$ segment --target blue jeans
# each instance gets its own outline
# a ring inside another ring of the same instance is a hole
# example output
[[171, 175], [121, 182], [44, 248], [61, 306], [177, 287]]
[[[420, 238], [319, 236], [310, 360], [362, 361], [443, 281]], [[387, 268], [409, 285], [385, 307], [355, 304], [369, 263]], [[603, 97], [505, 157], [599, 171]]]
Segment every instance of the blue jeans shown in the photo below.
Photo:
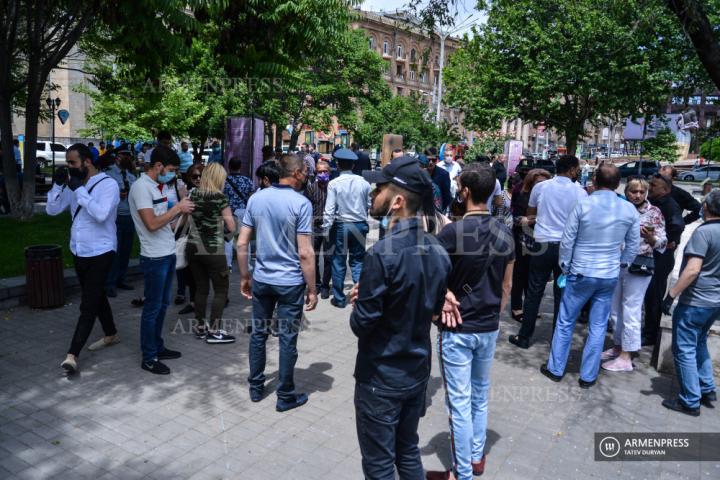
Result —
[[450, 419], [451, 441], [451, 449], [456, 477], [460, 480], [468, 480], [473, 478], [471, 461], [479, 463], [484, 453], [487, 424], [488, 394], [490, 383], [490, 369], [493, 360], [498, 332], [497, 331], [482, 333], [456, 333], [445, 331], [440, 333], [438, 344], [439, 357], [446, 390], [446, 403]]
[[133, 245], [135, 233], [135, 229], [131, 215], [118, 215], [116, 220], [117, 236], [117, 253], [114, 259], [112, 267], [107, 280], [107, 288], [114, 289], [120, 283], [124, 283], [128, 265]]
[[702, 394], [710, 393], [715, 391], [712, 362], [708, 351], [707, 344], [708, 331], [716, 320], [720, 319], [720, 307], [695, 307], [683, 304], [678, 304], [673, 313], [673, 324], [672, 349], [676, 371], [681, 389], [679, 399], [686, 406], [690, 408], [697, 408]]
[[252, 331], [249, 350], [249, 360], [250, 374], [248, 379], [251, 390], [261, 392], [265, 384], [266, 344], [274, 311], [277, 306], [277, 326], [280, 350], [279, 355], [279, 384], [277, 390], [278, 401], [295, 401], [294, 370], [297, 358], [297, 339], [302, 317], [302, 311], [304, 302], [305, 284], [293, 286], [276, 286], [252, 280]]
[[589, 382], [594, 381], [599, 373], [601, 355], [614, 293], [618, 278], [607, 279], [588, 277], [573, 274], [567, 276], [567, 284], [563, 293], [556, 326], [553, 336], [550, 356], [547, 366], [548, 370], [554, 374], [560, 376], [564, 374], [571, 344], [576, 321], [583, 306], [590, 300], [592, 301], [589, 317], [589, 330], [582, 356], [582, 361], [580, 371], [580, 379]]
[[152, 258], [141, 256], [140, 261], [144, 278], [144, 294], [145, 298], [141, 318], [141, 346], [143, 361], [147, 362], [157, 359], [157, 355], [165, 349], [162, 337], [163, 326], [166, 310], [170, 303], [173, 279], [175, 270], [176, 256], [173, 254], [165, 257]]
[[333, 227], [335, 230], [335, 247], [332, 259], [332, 279], [333, 297], [340, 305], [346, 305], [346, 296], [343, 290], [347, 267], [347, 259], [349, 254], [349, 261], [351, 272], [351, 276], [354, 283], [358, 283], [362, 267], [362, 265], [365, 254], [365, 243], [369, 228], [367, 222], [336, 222]]

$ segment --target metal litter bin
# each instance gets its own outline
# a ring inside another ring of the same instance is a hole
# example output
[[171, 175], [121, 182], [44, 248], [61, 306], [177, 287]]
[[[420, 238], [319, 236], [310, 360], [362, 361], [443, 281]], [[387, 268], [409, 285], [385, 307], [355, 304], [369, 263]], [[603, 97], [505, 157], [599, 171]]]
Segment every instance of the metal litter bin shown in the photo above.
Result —
[[62, 250], [59, 245], [38, 245], [25, 247], [26, 273], [26, 297], [28, 306], [32, 308], [52, 308], [64, 305], [65, 297]]

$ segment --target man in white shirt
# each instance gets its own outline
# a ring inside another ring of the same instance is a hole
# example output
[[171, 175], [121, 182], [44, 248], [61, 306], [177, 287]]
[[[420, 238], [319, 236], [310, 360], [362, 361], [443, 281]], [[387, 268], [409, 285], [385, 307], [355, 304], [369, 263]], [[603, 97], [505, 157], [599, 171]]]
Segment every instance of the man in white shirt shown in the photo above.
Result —
[[165, 314], [170, 303], [176, 258], [175, 236], [169, 224], [179, 215], [192, 213], [195, 205], [186, 197], [168, 210], [167, 185], [175, 176], [180, 164], [179, 158], [176, 152], [164, 145], [159, 145], [152, 150], [147, 171], [131, 186], [129, 198], [130, 212], [141, 244], [140, 261], [143, 272], [145, 297], [141, 319], [141, 341], [142, 359], [141, 368], [155, 374], [170, 374], [170, 369], [159, 360], [180, 358], [182, 353], [165, 348], [162, 331]]
[[557, 279], [563, 273], [559, 264], [559, 249], [566, 222], [579, 200], [587, 197], [587, 193], [577, 182], [580, 172], [579, 160], [573, 155], [562, 155], [556, 163], [557, 176], [550, 180], [537, 184], [531, 192], [527, 214], [529, 221], [535, 223], [534, 233], [535, 245], [531, 253], [528, 286], [524, 304], [522, 325], [518, 334], [509, 336], [509, 342], [521, 348], [529, 348], [530, 340], [533, 335], [539, 309], [550, 274], [553, 274], [554, 311], [553, 326], [558, 314], [562, 292], [557, 283]]
[[56, 216], [69, 209], [72, 218], [70, 246], [76, 272], [81, 288], [80, 314], [72, 341], [66, 357], [60, 366], [70, 375], [78, 371], [78, 357], [92, 330], [96, 317], [100, 320], [104, 333], [104, 338], [95, 343], [91, 347], [111, 345], [119, 341], [105, 287], [107, 277], [113, 263], [117, 244], [115, 219], [119, 197], [119, 188], [116, 182], [102, 172], [88, 147], [82, 144], [74, 144], [66, 151], [67, 168], [59, 168], [53, 176], [54, 185], [48, 194], [46, 209], [47, 215]]

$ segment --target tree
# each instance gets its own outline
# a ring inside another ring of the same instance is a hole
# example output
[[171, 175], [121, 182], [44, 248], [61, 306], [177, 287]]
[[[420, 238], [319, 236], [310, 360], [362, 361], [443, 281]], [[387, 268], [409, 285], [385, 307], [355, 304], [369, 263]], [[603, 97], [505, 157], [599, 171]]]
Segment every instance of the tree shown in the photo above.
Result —
[[700, 155], [704, 158], [709, 161], [713, 161], [720, 162], [720, 137], [719, 137], [709, 139], [702, 144], [700, 148]]
[[[33, 212], [35, 186], [36, 148], [38, 123], [43, 113], [43, 98], [46, 91], [49, 74], [85, 36], [94, 40], [87, 42], [87, 46], [134, 58], [139, 66], [148, 65], [172, 51], [165, 47], [175, 47], [194, 21], [185, 9], [194, 6], [195, 2], [169, 0], [162, 2], [151, 0], [142, 1], [116, 0], [111, 3], [94, 0], [7, 0], [0, 3], [0, 133], [3, 152], [12, 152], [12, 115], [14, 110], [25, 117], [25, 141], [24, 145], [23, 186], [21, 192], [17, 176], [6, 175], [6, 184], [12, 215], [24, 219], [29, 218]], [[15, 170], [13, 155], [8, 153], [3, 155], [4, 172]], [[142, 35], [127, 34], [127, 26], [132, 23]]]
[[679, 157], [678, 147], [675, 135], [669, 128], [665, 128], [657, 132], [655, 137], [647, 139], [642, 142], [642, 148], [643, 154], [654, 160], [664, 162], [673, 163], [677, 161]]
[[669, 95], [680, 37], [679, 33], [661, 35], [657, 32], [673, 32], [673, 22], [659, 3], [648, 9], [648, 2], [616, 0], [601, 2], [593, 0], [497, 0], [490, 3], [487, 23], [476, 31], [473, 39], [465, 38], [463, 48], [452, 57], [446, 73], [448, 103], [464, 111], [468, 125], [478, 129], [496, 129], [503, 118], [518, 118], [558, 130], [564, 135], [568, 152], [574, 154], [578, 139], [583, 137], [587, 126], [608, 118], [618, 121], [624, 117], [655, 113], [665, 106]]
[[472, 160], [481, 155], [492, 157], [496, 156], [504, 152], [504, 147], [507, 140], [512, 139], [512, 136], [507, 134], [503, 134], [497, 131], [482, 133], [473, 143], [464, 156], [464, 158]]

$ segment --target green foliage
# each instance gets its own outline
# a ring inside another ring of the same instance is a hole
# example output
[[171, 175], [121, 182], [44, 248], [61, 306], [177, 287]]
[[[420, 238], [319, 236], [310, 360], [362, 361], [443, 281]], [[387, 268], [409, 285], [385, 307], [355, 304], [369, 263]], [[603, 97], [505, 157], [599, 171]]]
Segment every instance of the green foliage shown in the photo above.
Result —
[[[568, 151], [574, 152], [578, 138], [584, 135], [587, 122], [595, 123], [604, 118], [618, 119], [626, 116], [656, 112], [666, 104], [679, 57], [678, 52], [687, 51], [686, 43], [675, 21], [659, 0], [608, 0], [600, 3], [595, 0], [497, 0], [489, 3], [487, 23], [477, 29], [473, 38], [465, 38], [463, 48], [452, 57], [445, 72], [448, 104], [459, 108], [465, 113], [467, 126], [478, 129], [496, 129], [503, 118], [518, 118], [556, 129], [565, 135]], [[685, 55], [685, 62], [695, 59]]]
[[679, 155], [675, 134], [670, 129], [666, 128], [659, 131], [655, 137], [642, 141], [642, 148], [643, 154], [655, 160], [672, 163], [677, 162]]
[[703, 143], [700, 148], [700, 155], [707, 160], [713, 161], [720, 162], [720, 137], [716, 137], [708, 140]]
[[472, 161], [478, 156], [483, 155], [493, 157], [499, 155], [504, 152], [505, 142], [513, 137], [511, 136], [513, 135], [503, 134], [497, 131], [493, 131], [480, 134], [475, 140], [464, 156], [465, 159]]

